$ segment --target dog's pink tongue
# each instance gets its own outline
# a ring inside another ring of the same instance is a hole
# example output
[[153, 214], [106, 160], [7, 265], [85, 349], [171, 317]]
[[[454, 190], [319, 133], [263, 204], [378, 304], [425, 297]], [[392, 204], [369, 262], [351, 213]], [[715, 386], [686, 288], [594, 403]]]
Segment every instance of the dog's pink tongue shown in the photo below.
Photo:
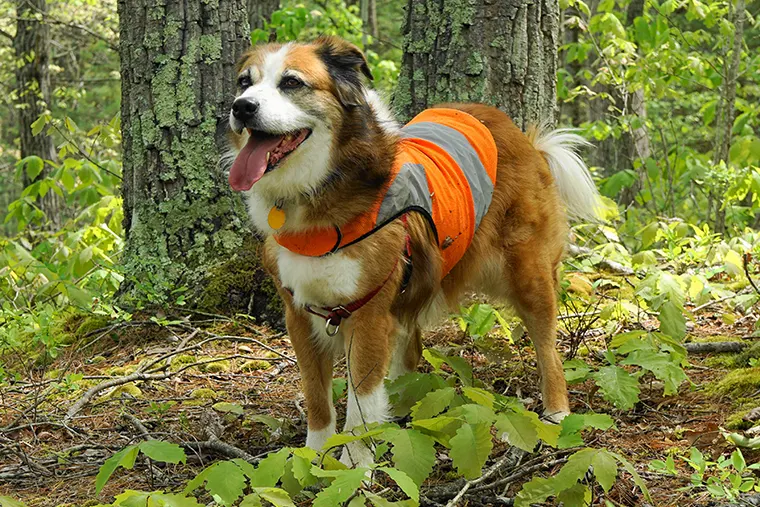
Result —
[[228, 179], [232, 188], [237, 191], [247, 191], [263, 176], [266, 170], [267, 166], [266, 154], [274, 149], [282, 141], [282, 136], [274, 136], [261, 139], [251, 134], [247, 143], [239, 153], [232, 165]]

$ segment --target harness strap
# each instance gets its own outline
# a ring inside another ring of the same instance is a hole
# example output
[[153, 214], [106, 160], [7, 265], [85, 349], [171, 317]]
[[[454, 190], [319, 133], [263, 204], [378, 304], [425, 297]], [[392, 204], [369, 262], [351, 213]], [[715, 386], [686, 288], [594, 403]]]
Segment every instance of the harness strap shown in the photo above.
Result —
[[[371, 301], [384, 287], [394, 274], [400, 261], [397, 259], [392, 270], [381, 284], [361, 298], [353, 301], [345, 305], [341, 305], [334, 307], [317, 307], [307, 304], [304, 307], [306, 312], [319, 317], [326, 321], [325, 330], [329, 337], [337, 335], [341, 324], [344, 319], [348, 319], [353, 313], [357, 311]], [[407, 231], [405, 242], [404, 260], [405, 268], [401, 286], [401, 293], [405, 292], [407, 286], [411, 278], [412, 271], [411, 254], [411, 238]], [[401, 219], [406, 229], [408, 229], [408, 223], [407, 216], [403, 215]], [[285, 286], [284, 290], [293, 296], [293, 290]]]

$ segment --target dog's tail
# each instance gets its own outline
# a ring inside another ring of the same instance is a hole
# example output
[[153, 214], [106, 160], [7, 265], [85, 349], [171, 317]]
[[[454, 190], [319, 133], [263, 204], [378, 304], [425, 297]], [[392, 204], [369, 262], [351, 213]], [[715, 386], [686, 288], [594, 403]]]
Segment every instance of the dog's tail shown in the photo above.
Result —
[[536, 150], [543, 154], [557, 185], [560, 195], [566, 206], [570, 217], [575, 219], [592, 220], [597, 219], [601, 208], [600, 196], [588, 168], [578, 153], [578, 148], [591, 144], [570, 129], [558, 129], [550, 131], [544, 127], [533, 127], [528, 130], [528, 136]]

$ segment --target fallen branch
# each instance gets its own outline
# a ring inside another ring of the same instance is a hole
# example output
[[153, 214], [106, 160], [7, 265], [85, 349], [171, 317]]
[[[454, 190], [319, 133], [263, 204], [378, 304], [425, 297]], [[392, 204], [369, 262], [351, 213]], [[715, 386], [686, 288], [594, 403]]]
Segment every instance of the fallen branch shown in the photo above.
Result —
[[620, 275], [634, 275], [634, 270], [619, 263], [599, 256], [600, 255], [591, 249], [586, 247], [582, 247], [572, 244], [568, 244], [567, 249], [568, 253], [573, 256], [588, 256], [595, 255], [601, 259], [596, 264], [601, 267]]
[[751, 254], [746, 252], [743, 256], [743, 266], [745, 274], [750, 284], [757, 294], [760, 295], [760, 288], [756, 285], [749, 272], [749, 263], [751, 259]]
[[240, 458], [252, 464], [258, 463], [259, 459], [237, 447], [222, 441], [215, 436], [211, 436], [207, 441], [193, 442], [183, 442], [178, 445], [199, 451], [203, 450], [212, 451], [230, 458]]
[[460, 490], [446, 506], [447, 507], [455, 507], [471, 487], [479, 484], [489, 478], [504, 467], [509, 463], [513, 466], [521, 460], [527, 453], [514, 448], [507, 451], [500, 459], [478, 478], [466, 482]]
[[746, 342], [701, 342], [699, 343], [686, 343], [684, 346], [688, 353], [693, 354], [722, 353], [734, 353], [741, 352], [749, 346]]

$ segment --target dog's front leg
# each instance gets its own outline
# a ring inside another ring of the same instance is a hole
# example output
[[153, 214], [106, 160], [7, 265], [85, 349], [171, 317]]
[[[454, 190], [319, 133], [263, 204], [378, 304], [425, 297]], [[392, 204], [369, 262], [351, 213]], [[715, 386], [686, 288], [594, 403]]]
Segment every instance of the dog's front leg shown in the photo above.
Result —
[[308, 424], [306, 446], [318, 451], [322, 448], [326, 440], [335, 433], [336, 418], [332, 400], [332, 376], [334, 355], [331, 349], [320, 345], [314, 337], [310, 319], [302, 310], [293, 308], [289, 304], [286, 309], [286, 324], [289, 336], [296, 353], [301, 376], [302, 388], [305, 396]]
[[[371, 423], [384, 422], [389, 419], [389, 404], [384, 382], [388, 368], [391, 352], [391, 334], [393, 330], [393, 319], [389, 313], [367, 312], [363, 315], [354, 315], [351, 327], [344, 332], [348, 374], [348, 397], [345, 430], [363, 433]], [[374, 453], [370, 442], [358, 441], [349, 444], [345, 447], [340, 460], [348, 466], [367, 466], [373, 463]]]

